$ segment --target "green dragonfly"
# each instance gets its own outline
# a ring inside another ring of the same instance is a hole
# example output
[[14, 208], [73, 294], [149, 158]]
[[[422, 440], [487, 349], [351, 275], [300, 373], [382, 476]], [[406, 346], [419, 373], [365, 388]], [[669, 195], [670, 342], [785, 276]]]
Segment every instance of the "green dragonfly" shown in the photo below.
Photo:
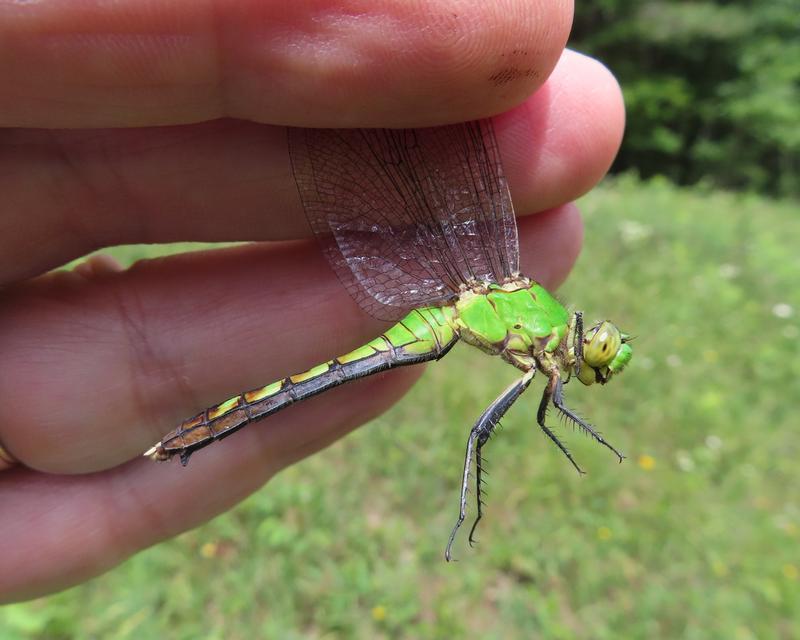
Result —
[[470, 470], [475, 457], [477, 513], [469, 538], [471, 544], [481, 514], [482, 449], [499, 421], [540, 371], [547, 379], [537, 414], [538, 426], [582, 474], [570, 453], [544, 421], [551, 403], [562, 416], [623, 459], [622, 455], [589, 424], [565, 406], [563, 387], [574, 375], [585, 385], [604, 384], [623, 369], [632, 357], [629, 336], [606, 320], [584, 329], [582, 312], [571, 313], [539, 284], [518, 272], [519, 250], [516, 222], [491, 121], [474, 122], [417, 130], [369, 130], [289, 129], [288, 140], [293, 173], [306, 216], [326, 258], [352, 297], [368, 314], [394, 324], [381, 335], [357, 349], [303, 372], [240, 394], [187, 419], [145, 454], [158, 461], [178, 455], [185, 465], [193, 452], [281, 409], [343, 383], [395, 367], [442, 359], [459, 339], [518, 368], [523, 374], [483, 411], [469, 433], [461, 485], [459, 515], [444, 553], [449, 561], [454, 538], [465, 517]]

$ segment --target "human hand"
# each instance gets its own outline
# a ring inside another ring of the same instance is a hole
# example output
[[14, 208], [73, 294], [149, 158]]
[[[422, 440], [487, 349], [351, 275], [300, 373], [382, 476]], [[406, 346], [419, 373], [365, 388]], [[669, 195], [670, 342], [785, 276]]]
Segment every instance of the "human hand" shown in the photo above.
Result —
[[[232, 394], [304, 369], [366, 342], [384, 327], [358, 310], [311, 242], [291, 176], [283, 126], [421, 126], [473, 119], [512, 109], [496, 119], [495, 128], [516, 209], [520, 220], [523, 271], [552, 287], [564, 278], [580, 249], [581, 225], [572, 201], [601, 179], [617, 150], [624, 122], [617, 83], [599, 63], [563, 49], [572, 12], [568, 2], [408, 3], [384, 1], [354, 8], [348, 2], [280, 3], [170, 3], [153, 12], [134, 2], [104, 6], [52, 1], [0, 7], [0, 125], [0, 191], [3, 195], [0, 240], [0, 442], [20, 463], [0, 472], [0, 601], [24, 599], [61, 589], [103, 572], [135, 552], [196, 525], [231, 507], [285, 466], [321, 448], [387, 408], [405, 392], [421, 371], [406, 368], [337, 388], [203, 451], [187, 468], [144, 460], [140, 454], [181, 419]], [[109, 259], [96, 258], [71, 272], [45, 272], [102, 246], [180, 241], [270, 240], [285, 241], [170, 257], [119, 270]]]

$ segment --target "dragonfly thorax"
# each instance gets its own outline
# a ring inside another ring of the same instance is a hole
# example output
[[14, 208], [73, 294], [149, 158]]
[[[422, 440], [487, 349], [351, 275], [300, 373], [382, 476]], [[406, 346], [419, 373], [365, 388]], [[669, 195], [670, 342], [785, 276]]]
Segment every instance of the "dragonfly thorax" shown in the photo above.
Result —
[[492, 284], [463, 292], [455, 304], [455, 322], [463, 340], [487, 353], [500, 356], [521, 369], [528, 370], [535, 367], [538, 359], [543, 355], [555, 352], [567, 336], [569, 325], [569, 312], [550, 293], [539, 284], [524, 277], [518, 277], [499, 284]]

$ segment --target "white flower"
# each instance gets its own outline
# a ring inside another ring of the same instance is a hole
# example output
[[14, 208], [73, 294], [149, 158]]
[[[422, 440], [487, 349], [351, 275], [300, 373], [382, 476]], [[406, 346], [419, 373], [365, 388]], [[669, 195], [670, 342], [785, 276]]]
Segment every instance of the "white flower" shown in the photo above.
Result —
[[792, 316], [794, 311], [791, 305], [784, 303], [776, 303], [772, 308], [772, 312], [776, 317], [784, 319], [788, 318]]
[[619, 224], [620, 235], [624, 243], [630, 244], [639, 241], [648, 237], [652, 234], [652, 229], [636, 221], [630, 220], [624, 220]]
[[730, 279], [734, 278], [739, 275], [741, 269], [737, 265], [726, 263], [719, 266], [719, 274], [722, 278], [726, 279]]
[[676, 454], [676, 461], [678, 466], [681, 470], [685, 472], [689, 472], [693, 471], [695, 467], [695, 463], [690, 454], [684, 451], [678, 451]]

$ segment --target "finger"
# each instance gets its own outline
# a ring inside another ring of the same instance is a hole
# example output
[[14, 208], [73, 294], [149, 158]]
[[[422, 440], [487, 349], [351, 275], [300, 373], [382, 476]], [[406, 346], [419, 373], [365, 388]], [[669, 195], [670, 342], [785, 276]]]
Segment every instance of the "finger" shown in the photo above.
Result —
[[[386, 325], [368, 318], [353, 303], [311, 241], [298, 241], [272, 246], [251, 246], [176, 256], [140, 263], [126, 272], [102, 271], [89, 278], [76, 273], [58, 272], [7, 290], [0, 302], [0, 333], [4, 339], [4, 367], [15, 375], [0, 378], [0, 441], [27, 466], [54, 473], [88, 472], [111, 467], [139, 454], [183, 418], [235, 394], [303, 370], [353, 349], [386, 329]], [[566, 207], [526, 219], [519, 225], [524, 267], [534, 266], [527, 272], [550, 286], [563, 277], [576, 256], [580, 241], [580, 225], [574, 207]], [[268, 428], [282, 419], [277, 416], [263, 423]]]
[[[201, 523], [235, 504], [284, 466], [330, 443], [359, 423], [378, 414], [407, 389], [421, 368], [411, 368], [369, 378], [334, 390], [303, 403], [259, 426], [254, 425], [231, 439], [194, 457], [187, 468], [140, 459], [110, 471], [80, 476], [53, 476], [19, 468], [0, 476], [0, 536], [15, 553], [0, 555], [0, 601], [27, 599], [76, 584], [105, 571], [138, 550]], [[522, 235], [525, 254], [545, 255], [546, 243], [538, 239], [543, 231], [557, 232], [559, 224], [574, 234], [576, 221], [574, 206], [524, 221]], [[549, 228], [525, 229], [543, 220]], [[198, 500], [197, 489], [202, 485], [202, 499]], [[568, 251], [576, 244], [566, 243]]]
[[567, 39], [572, 15], [571, 2], [507, 0], [498, 2], [423, 0], [412, 3], [390, 0], [363, 3], [350, 0], [285, 3], [250, 0], [227, 2], [174, 0], [153, 5], [132, 0], [110, 3], [77, 3], [66, 0], [50, 0], [45, 2], [0, 4], [0, 71], [5, 90], [0, 95], [0, 125], [39, 127], [121, 127], [186, 123], [228, 116], [294, 126], [423, 126], [487, 116], [517, 104], [547, 77]]
[[[0, 241], [5, 245], [0, 255], [0, 282], [33, 276], [103, 246], [141, 242], [252, 240], [299, 238], [309, 233], [294, 184], [283, 129], [235, 121], [220, 121], [193, 126], [123, 131], [59, 132], [20, 131], [9, 137], [0, 157]], [[539, 211], [566, 203], [585, 193], [604, 173], [615, 155], [622, 134], [624, 115], [618, 84], [603, 66], [590, 58], [567, 52], [546, 85], [520, 107], [500, 117], [495, 126], [517, 213]]]
[[313, 450], [320, 449], [358, 424], [380, 413], [417, 378], [418, 371], [413, 369], [380, 375], [330, 391], [331, 402], [316, 397], [285, 412], [279, 423], [273, 423], [269, 429], [250, 429], [197, 457], [184, 469], [178, 464], [159, 464], [143, 458], [106, 472], [75, 476], [56, 476], [19, 468], [0, 474], [0, 536], [5, 548], [15, 552], [0, 554], [0, 602], [29, 599], [71, 586], [106, 571], [135, 552], [195, 526], [231, 507], [257, 488], [282, 467]]
[[625, 113], [621, 89], [611, 72], [595, 59], [567, 50], [549, 79], [537, 94], [517, 108], [497, 117], [496, 124], [505, 170], [516, 206], [524, 211], [540, 211], [572, 201], [585, 194], [601, 180], [610, 167], [619, 149], [624, 131]]

